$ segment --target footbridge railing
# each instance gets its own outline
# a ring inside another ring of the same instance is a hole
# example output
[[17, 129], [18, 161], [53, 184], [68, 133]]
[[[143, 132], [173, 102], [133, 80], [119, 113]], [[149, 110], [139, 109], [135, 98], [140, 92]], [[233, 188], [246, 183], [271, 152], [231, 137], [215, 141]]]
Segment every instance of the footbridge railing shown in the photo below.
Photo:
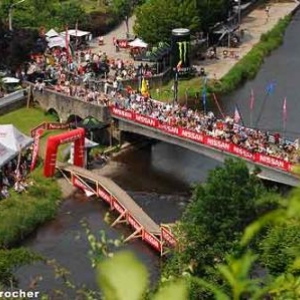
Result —
[[115, 211], [118, 215], [117, 219], [110, 226], [114, 226], [119, 223], [127, 223], [133, 229], [133, 233], [125, 239], [126, 242], [135, 238], [140, 238], [160, 253], [161, 257], [171, 249], [177, 247], [177, 242], [169, 227], [164, 225], [157, 225], [136, 202], [122, 189], [110, 179], [96, 174], [88, 170], [67, 164], [58, 163], [56, 167], [72, 185], [84, 190], [87, 194], [99, 197], [105, 201], [109, 206], [111, 210]]

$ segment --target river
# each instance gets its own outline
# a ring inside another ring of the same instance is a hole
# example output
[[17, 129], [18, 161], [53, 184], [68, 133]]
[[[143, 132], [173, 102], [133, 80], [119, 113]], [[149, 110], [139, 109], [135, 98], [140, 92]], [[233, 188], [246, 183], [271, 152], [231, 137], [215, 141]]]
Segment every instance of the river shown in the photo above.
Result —
[[[191, 191], [190, 187], [193, 182], [203, 182], [207, 176], [208, 171], [220, 164], [215, 161], [181, 148], [164, 143], [155, 143], [140, 149], [124, 153], [116, 158], [111, 164], [111, 169], [106, 174], [129, 193], [155, 221], [164, 223], [173, 222], [179, 218], [188, 201]], [[221, 99], [224, 111], [232, 116], [236, 102], [239, 106], [245, 124], [250, 126], [249, 100], [251, 88], [254, 92], [255, 98], [252, 125], [267, 130], [280, 132], [291, 138], [297, 138], [300, 131], [298, 119], [299, 105], [300, 51], [300, 40], [296, 38], [300, 28], [300, 13], [298, 10], [286, 32], [284, 44], [269, 57], [265, 61], [260, 71], [254, 80], [248, 82], [233, 93]], [[50, 258], [54, 258], [62, 265], [71, 271], [72, 277], [76, 283], [85, 284], [92, 289], [96, 287], [94, 272], [91, 268], [87, 255], [88, 247], [84, 231], [79, 222], [85, 217], [94, 233], [104, 229], [109, 238], [117, 238], [123, 235], [129, 235], [130, 231], [124, 224], [113, 228], [103, 221], [108, 208], [105, 204], [96, 199], [88, 199], [77, 191], [73, 196], [63, 202], [57, 218], [41, 227], [22, 244]], [[17, 273], [21, 287], [27, 287], [30, 279], [37, 275], [42, 275], [43, 279], [39, 284], [38, 290], [47, 291], [61, 287], [60, 283], [54, 280], [50, 269], [40, 264], [22, 267]], [[158, 255], [140, 240], [134, 240], [123, 247], [132, 250], [137, 256], [149, 269], [152, 281], [159, 277], [159, 266], [161, 261]], [[287, 102], [287, 119], [286, 130], [283, 129], [282, 114], [283, 100], [286, 96]], [[275, 88], [273, 93], [266, 97], [266, 87], [271, 82], [275, 82]], [[264, 99], [266, 99], [259, 124], [255, 122], [260, 112]]]

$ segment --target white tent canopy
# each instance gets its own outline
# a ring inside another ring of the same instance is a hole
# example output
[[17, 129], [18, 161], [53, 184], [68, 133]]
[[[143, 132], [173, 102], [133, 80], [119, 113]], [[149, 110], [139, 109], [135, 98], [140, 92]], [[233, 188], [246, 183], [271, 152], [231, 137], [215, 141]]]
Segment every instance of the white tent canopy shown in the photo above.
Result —
[[66, 47], [66, 42], [65, 37], [64, 37], [60, 35], [56, 36], [54, 36], [50, 38], [48, 38], [48, 46], [49, 48], [58, 47]]
[[15, 152], [18, 152], [23, 149], [29, 146], [33, 141], [33, 139], [20, 132], [17, 128], [10, 124], [6, 125], [0, 125], [0, 143], [4, 145], [7, 148]]
[[57, 33], [54, 29], [50, 29], [45, 35], [46, 37], [51, 38], [59, 35], [59, 33]]
[[147, 46], [149, 45], [142, 40], [138, 38], [136, 38], [136, 39], [128, 44], [131, 47], [145, 48], [149, 47]]
[[[73, 29], [69, 29], [67, 32], [69, 36], [78, 37], [89, 36], [89, 39], [91, 39], [92, 35], [91, 36], [91, 32], [79, 30]], [[66, 31], [62, 32], [60, 34], [64, 36], [66, 35]]]
[[11, 77], [5, 77], [3, 78], [2, 79], [3, 83], [9, 84], [10, 83], [18, 83], [21, 81], [17, 78]]
[[16, 156], [18, 155], [18, 152], [6, 147], [1, 142], [0, 145], [0, 167], [7, 163], [8, 162]]

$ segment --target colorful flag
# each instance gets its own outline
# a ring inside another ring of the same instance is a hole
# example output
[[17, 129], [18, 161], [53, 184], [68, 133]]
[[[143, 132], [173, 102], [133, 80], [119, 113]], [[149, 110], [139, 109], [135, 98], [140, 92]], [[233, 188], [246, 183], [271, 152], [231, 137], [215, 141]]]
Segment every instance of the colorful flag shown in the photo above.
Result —
[[287, 118], [287, 99], [285, 96], [283, 103], [283, 121], [286, 122]]
[[271, 82], [267, 85], [266, 90], [266, 94], [269, 95], [273, 93], [275, 88], [275, 83], [273, 82]]
[[239, 123], [241, 119], [241, 116], [239, 111], [237, 107], [238, 106], [235, 106], [234, 117], [234, 121], [235, 123]]
[[251, 89], [250, 94], [250, 110], [252, 111], [254, 107], [254, 102], [255, 98], [253, 89]]

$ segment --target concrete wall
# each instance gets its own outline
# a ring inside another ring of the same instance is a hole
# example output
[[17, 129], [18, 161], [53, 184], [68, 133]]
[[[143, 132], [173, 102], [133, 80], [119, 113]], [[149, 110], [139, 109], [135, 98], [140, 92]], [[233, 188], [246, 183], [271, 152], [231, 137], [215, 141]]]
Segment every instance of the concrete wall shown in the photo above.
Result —
[[18, 90], [18, 91], [11, 93], [2, 98], [0, 98], [0, 115], [3, 115], [20, 108], [26, 105], [27, 99], [25, 90]]
[[39, 103], [39, 104], [43, 110], [48, 111], [53, 108], [58, 114], [60, 122], [66, 122], [71, 115], [76, 115], [83, 119], [91, 116], [102, 122], [106, 123], [110, 121], [110, 115], [108, 107], [101, 106], [89, 103], [77, 98], [70, 97], [60, 93], [54, 92], [56, 91], [46, 89], [42, 92], [37, 91], [33, 91], [33, 100]]

